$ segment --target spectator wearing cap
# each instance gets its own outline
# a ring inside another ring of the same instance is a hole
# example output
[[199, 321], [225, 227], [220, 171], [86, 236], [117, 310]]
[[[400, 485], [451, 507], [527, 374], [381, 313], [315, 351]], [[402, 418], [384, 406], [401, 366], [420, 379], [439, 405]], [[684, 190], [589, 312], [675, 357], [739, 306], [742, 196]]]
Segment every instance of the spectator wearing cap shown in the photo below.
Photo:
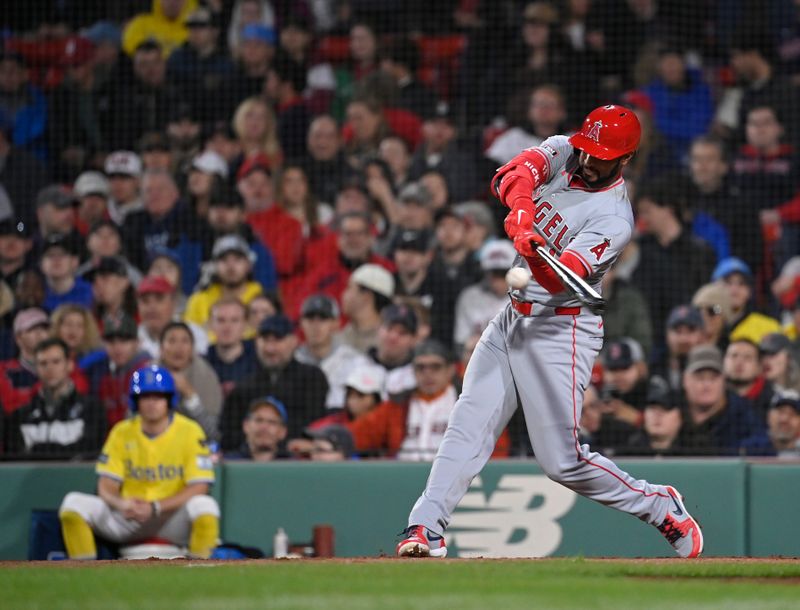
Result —
[[94, 224], [89, 230], [86, 239], [89, 256], [79, 267], [77, 273], [81, 276], [85, 276], [98, 265], [103, 258], [117, 258], [125, 265], [127, 275], [132, 285], [137, 286], [142, 277], [142, 272], [131, 264], [122, 254], [123, 250], [122, 234], [119, 226], [110, 219], [105, 219]]
[[464, 345], [474, 334], [481, 334], [488, 324], [508, 303], [508, 285], [504, 277], [509, 269], [515, 265], [516, 253], [512, 244], [507, 240], [496, 240], [486, 245], [481, 254], [481, 268], [484, 276], [480, 281], [465, 288], [458, 296], [455, 313], [454, 341], [456, 345]]
[[[343, 408], [332, 412], [308, 425], [308, 429], [314, 429], [323, 428], [330, 425], [344, 425], [356, 420], [370, 412], [382, 402], [386, 375], [384, 368], [368, 362], [351, 370], [344, 382], [345, 395]], [[299, 451], [302, 451], [302, 443]], [[295, 447], [289, 447], [294, 451]]]
[[35, 362], [35, 347], [49, 336], [50, 321], [46, 312], [38, 308], [27, 308], [19, 311], [14, 317], [13, 326], [14, 339], [18, 350], [18, 356], [0, 362], [0, 401], [6, 416], [29, 402], [33, 397], [38, 379]]
[[627, 434], [620, 434], [617, 440], [623, 440], [641, 426], [648, 379], [648, 370], [642, 346], [632, 338], [626, 337], [609, 342], [605, 347], [602, 354], [603, 370], [603, 379], [600, 396], [604, 418], [623, 428], [627, 428]]
[[464, 221], [466, 228], [466, 246], [473, 254], [475, 261], [479, 261], [480, 252], [484, 246], [497, 237], [497, 225], [491, 209], [485, 202], [476, 200], [456, 204], [453, 208], [456, 214]]
[[319, 367], [325, 374], [329, 387], [326, 402], [327, 409], [343, 409], [345, 402], [345, 381], [348, 373], [367, 364], [368, 360], [364, 355], [353, 347], [343, 342], [337, 335], [340, 325], [340, 311], [335, 299], [326, 295], [320, 294], [310, 296], [303, 302], [300, 312], [300, 328], [303, 334], [304, 341], [297, 350], [295, 356], [299, 362]]
[[210, 197], [208, 213], [208, 223], [215, 240], [227, 235], [236, 234], [242, 236], [246, 241], [255, 257], [252, 271], [254, 279], [266, 290], [275, 290], [277, 286], [277, 274], [274, 257], [271, 251], [255, 234], [249, 224], [245, 222], [244, 203], [239, 192], [226, 183], [218, 181], [215, 185]]
[[[413, 393], [403, 401], [396, 402], [390, 399], [347, 425], [353, 436], [357, 452], [363, 454], [386, 456], [409, 461], [432, 461], [444, 436], [450, 415], [458, 397], [458, 392], [453, 383], [455, 368], [452, 353], [438, 341], [430, 339], [418, 344], [413, 351], [412, 365], [415, 389]], [[508, 454], [505, 446], [495, 457], [503, 453]]]
[[670, 312], [666, 324], [666, 348], [660, 356], [654, 362], [651, 372], [666, 379], [672, 391], [680, 392], [682, 385], [683, 374], [689, 352], [695, 347], [704, 343], [705, 338], [703, 320], [699, 310], [689, 305], [679, 305]]
[[322, 114], [313, 118], [309, 126], [305, 143], [305, 148], [302, 152], [300, 162], [309, 178], [312, 192], [319, 201], [324, 203], [333, 204], [350, 170], [342, 149], [342, 141], [336, 120], [328, 114]]
[[[368, 214], [357, 212], [349, 212], [336, 217], [335, 232], [329, 240], [329, 246], [320, 246], [320, 260], [309, 261], [310, 268], [305, 285], [305, 294], [324, 293], [337, 299], [342, 298], [351, 276], [357, 268], [367, 265], [382, 267], [391, 274], [394, 270], [394, 264], [389, 260], [375, 253], [375, 240], [372, 223]], [[396, 289], [393, 284], [390, 291], [382, 291], [391, 299]], [[322, 250], [328, 250], [323, 255]], [[344, 315], [349, 315], [346, 310]]]
[[734, 257], [730, 257], [719, 262], [711, 275], [711, 282], [722, 281], [727, 291], [731, 308], [731, 316], [727, 323], [728, 335], [731, 341], [741, 338], [748, 339], [752, 342], [757, 344], [763, 336], [771, 332], [781, 332], [779, 321], [754, 310], [752, 301], [754, 277], [748, 265], [740, 259]]
[[257, 154], [252, 156], [242, 159], [236, 172], [236, 187], [243, 199], [246, 212], [252, 215], [269, 210], [274, 206], [274, 187], [270, 162], [267, 156], [263, 154]]
[[259, 369], [240, 382], [226, 398], [221, 419], [222, 447], [228, 451], [240, 446], [243, 439], [241, 425], [248, 412], [248, 406], [253, 399], [267, 395], [274, 396], [286, 405], [288, 434], [290, 438], [299, 437], [306, 426], [325, 412], [325, 401], [328, 390], [328, 384], [324, 373], [318, 367], [299, 362], [295, 356], [298, 343], [291, 320], [282, 314], [277, 314], [262, 320], [256, 340], [256, 350], [259, 361]]
[[161, 170], [149, 170], [143, 175], [142, 184], [144, 210], [127, 215], [123, 228], [132, 262], [140, 269], [145, 268], [148, 258], [159, 248], [167, 247], [175, 250], [182, 263], [182, 288], [184, 293], [191, 294], [199, 278], [200, 262], [206, 258], [206, 248], [210, 238], [210, 231], [205, 221], [194, 216], [185, 204], [179, 200], [179, 192], [173, 178], [168, 172]]
[[728, 389], [749, 401], [752, 409], [762, 422], [766, 422], [766, 411], [775, 392], [774, 386], [764, 376], [761, 363], [759, 346], [746, 339], [737, 339], [730, 342], [724, 354], [723, 371]]
[[730, 391], [726, 391], [723, 370], [723, 358], [721, 352], [714, 346], [699, 345], [690, 351], [683, 377], [683, 389], [686, 401], [685, 420], [682, 432], [683, 441], [689, 452], [716, 455], [768, 455], [772, 451], [764, 426], [747, 400]]
[[48, 141], [51, 152], [51, 164], [55, 166], [55, 175], [59, 180], [69, 181], [91, 162], [92, 156], [106, 150], [105, 139], [101, 127], [103, 109], [108, 100], [108, 95], [96, 77], [94, 67], [95, 46], [90, 40], [82, 36], [72, 36], [67, 39], [59, 62], [64, 71], [64, 77], [60, 84], [49, 93], [48, 124]]
[[246, 416], [242, 422], [243, 441], [239, 448], [224, 453], [225, 460], [251, 460], [255, 462], [266, 462], [290, 458], [290, 454], [286, 451], [284, 443], [288, 432], [288, 410], [282, 401], [273, 396], [265, 396], [253, 399], [249, 404]]
[[378, 329], [376, 346], [368, 350], [368, 354], [373, 364], [381, 367], [385, 370], [386, 378], [383, 396], [391, 400], [400, 401], [406, 400], [416, 384], [411, 363], [414, 348], [419, 340], [419, 320], [414, 309], [407, 304], [390, 304], [381, 311], [381, 324]]
[[683, 422], [683, 418], [678, 399], [670, 389], [665, 379], [654, 375], [649, 382], [643, 412], [643, 421], [641, 429], [634, 433], [621, 449], [622, 453], [634, 455], [680, 455], [685, 451], [681, 445], [680, 433]]
[[218, 421], [222, 409], [223, 397], [222, 389], [216, 374], [213, 369], [204, 358], [196, 353], [192, 329], [186, 323], [179, 321], [171, 321], [163, 330], [160, 337], [160, 349], [159, 364], [167, 368], [173, 376], [179, 400], [177, 410], [183, 414], [195, 420], [203, 429], [208, 439], [218, 440]]
[[758, 346], [763, 375], [773, 386], [776, 392], [791, 391], [800, 391], [800, 366], [793, 351], [794, 346], [789, 338], [781, 333], [771, 333], [764, 336]]
[[306, 146], [306, 139], [311, 119], [311, 112], [305, 101], [303, 93], [306, 87], [306, 71], [303, 66], [297, 64], [286, 56], [278, 55], [268, 68], [264, 88], [267, 99], [273, 103], [276, 109], [277, 132], [281, 147], [288, 159], [297, 159], [304, 153]]
[[30, 267], [29, 256], [33, 247], [32, 231], [30, 225], [19, 219], [15, 220], [10, 218], [0, 221], [0, 280], [4, 281], [9, 286], [14, 286], [21, 272], [25, 269]]
[[431, 231], [434, 227], [434, 212], [431, 200], [431, 195], [427, 188], [418, 181], [408, 183], [400, 190], [397, 198], [398, 204], [398, 218], [396, 230]]
[[99, 222], [108, 218], [108, 202], [110, 194], [108, 179], [101, 172], [93, 171], [88, 171], [80, 174], [73, 185], [73, 192], [77, 200], [77, 216], [76, 221], [77, 229], [84, 237], [90, 228]]
[[109, 191], [108, 212], [110, 217], [117, 225], [122, 226], [127, 216], [135, 212], [141, 211], [145, 208], [140, 195], [140, 181], [143, 170], [142, 161], [136, 153], [126, 150], [118, 150], [108, 155], [104, 164], [104, 171], [109, 180]]
[[729, 341], [726, 325], [732, 318], [732, 312], [729, 295], [723, 283], [718, 281], [710, 283], [700, 287], [692, 298], [692, 306], [700, 312], [703, 319], [704, 343], [718, 346], [722, 352], [726, 349]]
[[171, 113], [167, 129], [168, 135], [160, 131], [148, 131], [141, 135], [137, 142], [136, 149], [142, 160], [143, 171], [152, 170], [160, 170], [172, 172], [182, 164], [178, 158], [178, 151], [173, 149], [171, 138], [172, 134], [170, 128], [176, 116], [181, 117], [181, 112], [185, 112], [186, 105], [182, 104]]
[[41, 256], [40, 267], [45, 279], [45, 298], [43, 306], [48, 311], [52, 311], [61, 304], [68, 303], [80, 304], [88, 308], [92, 308], [93, 302], [92, 286], [77, 275], [79, 260], [78, 254], [79, 246], [77, 241], [72, 235], [64, 235], [52, 234], [43, 245]]
[[176, 301], [177, 299], [176, 311], [179, 317], [182, 317], [186, 308], [188, 297], [182, 292], [182, 270], [181, 266], [182, 262], [177, 252], [171, 248], [159, 247], [154, 250], [149, 259], [148, 266], [146, 270], [146, 276], [159, 276], [167, 280], [175, 289]]
[[247, 24], [241, 30], [238, 45], [232, 49], [232, 54], [237, 62], [236, 68], [231, 86], [235, 99], [240, 100], [253, 96], [261, 94], [265, 78], [275, 58], [277, 43], [277, 33], [274, 27], [258, 24]]
[[[48, 101], [39, 88], [32, 84], [29, 71], [22, 56], [14, 52], [5, 51], [0, 54], [0, 124], [7, 125], [14, 145], [28, 150], [42, 161], [46, 159], [47, 148], [46, 136], [48, 125]], [[17, 202], [18, 206], [23, 202]]]
[[415, 78], [420, 62], [420, 56], [418, 44], [405, 36], [399, 36], [380, 49], [380, 70], [391, 77], [398, 90], [395, 106], [407, 110], [422, 119], [436, 103], [436, 95], [433, 90]]
[[96, 319], [101, 320], [108, 316], [118, 316], [124, 313], [130, 316], [136, 316], [136, 304], [134, 288], [128, 274], [128, 268], [125, 260], [120, 257], [103, 257], [91, 268], [85, 273], [84, 278], [91, 283], [94, 297], [94, 311]]
[[796, 460], [800, 455], [800, 395], [795, 391], [790, 390], [778, 393], [774, 396], [767, 414], [768, 434], [777, 455], [778, 459], [791, 459]]
[[170, 118], [175, 110], [183, 101], [178, 84], [166, 79], [166, 56], [169, 52], [152, 37], [139, 44], [132, 53], [133, 77], [122, 80], [120, 86], [112, 90], [109, 108], [113, 110], [107, 113], [104, 129], [110, 150], [133, 147], [143, 133], [155, 131], [165, 131]]
[[131, 316], [123, 312], [107, 316], [102, 319], [102, 335], [104, 351], [103, 356], [84, 369], [84, 374], [87, 378], [90, 395], [97, 397], [104, 408], [108, 429], [128, 416], [130, 381], [133, 372], [150, 363], [150, 355], [139, 348], [137, 324]]
[[713, 251], [707, 243], [695, 237], [685, 228], [686, 214], [686, 202], [683, 193], [675, 187], [674, 182], [664, 178], [637, 192], [636, 206], [642, 231], [638, 240], [639, 250], [639, 262], [631, 277], [632, 284], [640, 289], [650, 307], [650, 315], [655, 333], [654, 344], [656, 350], [661, 350], [665, 342], [662, 334], [669, 312], [679, 304], [688, 303], [696, 290], [708, 281], [715, 258]]
[[307, 430], [305, 434], [311, 438], [310, 457], [311, 461], [328, 462], [335, 462], [348, 460], [354, 457], [355, 448], [352, 435], [346, 427], [341, 425], [331, 425], [324, 427]]
[[378, 329], [381, 324], [381, 310], [390, 304], [395, 292], [394, 278], [391, 273], [381, 266], [370, 263], [357, 267], [350, 276], [346, 287], [341, 296], [342, 310], [349, 321], [340, 334], [340, 339], [345, 343], [366, 354], [368, 350], [377, 345]]
[[226, 182], [228, 177], [228, 164], [218, 153], [211, 151], [204, 151], [192, 159], [189, 169], [188, 178], [186, 187], [189, 206], [198, 217], [207, 218], [213, 192], [218, 185]]
[[430, 234], [425, 230], [400, 230], [395, 236], [391, 248], [394, 263], [397, 270], [395, 274], [395, 295], [400, 296], [419, 296], [427, 293], [426, 279], [428, 281], [429, 269], [433, 259], [432, 242]]
[[227, 396], [237, 384], [259, 368], [253, 339], [245, 339], [248, 333], [247, 322], [247, 307], [236, 297], [222, 297], [211, 306], [209, 323], [209, 327], [216, 340], [209, 348], [206, 359], [216, 373], [222, 387], [223, 395]]
[[202, 5], [189, 13], [185, 22], [188, 30], [188, 40], [171, 54], [167, 62], [167, 78], [179, 84], [183, 99], [194, 100], [198, 119], [205, 123], [229, 117], [231, 110], [228, 95], [234, 64], [219, 47], [219, 24], [210, 10]]
[[49, 338], [38, 343], [34, 350], [36, 372], [41, 384], [29, 403], [13, 412], [8, 419], [5, 431], [5, 450], [7, 455], [29, 459], [33, 457], [60, 460], [94, 459], [99, 451], [106, 432], [106, 422], [103, 408], [95, 397], [79, 392], [70, 376], [73, 369], [66, 344], [58, 338]]
[[474, 197], [479, 190], [477, 180], [480, 174], [475, 158], [463, 147], [458, 145], [458, 130], [452, 115], [452, 110], [447, 102], [439, 101], [425, 113], [422, 129], [423, 139], [413, 156], [410, 171], [411, 179], [420, 179], [428, 170], [436, 170], [444, 176], [451, 201], [456, 202], [465, 201]]
[[40, 189], [36, 197], [36, 211], [38, 230], [34, 238], [35, 251], [37, 255], [41, 256], [44, 243], [53, 235], [69, 236], [78, 244], [82, 244], [82, 239], [76, 229], [75, 202], [74, 196], [58, 184], [51, 184]]
[[[137, 301], [137, 308], [140, 318], [138, 333], [140, 347], [156, 361], [160, 356], [160, 336], [169, 323], [179, 318], [177, 307], [178, 303], [175, 287], [166, 279], [160, 276], [145, 276], [139, 284], [136, 291]], [[198, 354], [205, 354], [208, 349], [208, 338], [204, 329], [193, 323], [188, 323], [194, 337], [194, 348]]]
[[0, 182], [7, 193], [15, 212], [15, 217], [33, 228], [36, 226], [35, 208], [29, 204], [35, 200], [38, 191], [42, 185], [50, 183], [46, 166], [29, 151], [14, 145], [13, 136], [13, 126], [0, 123]]
[[154, 41], [163, 50], [164, 56], [168, 56], [186, 40], [188, 36], [186, 20], [198, 4], [195, 0], [163, 0], [153, 3], [151, 12], [138, 14], [127, 22], [122, 34], [122, 49], [130, 56], [135, 57], [136, 50], [146, 41]]
[[208, 325], [211, 308], [215, 302], [224, 297], [238, 298], [246, 306], [257, 295], [264, 291], [259, 283], [252, 280], [252, 269], [255, 258], [245, 238], [233, 234], [217, 238], [212, 252], [213, 270], [213, 279], [209, 286], [192, 294], [187, 303], [184, 319], [204, 327]]

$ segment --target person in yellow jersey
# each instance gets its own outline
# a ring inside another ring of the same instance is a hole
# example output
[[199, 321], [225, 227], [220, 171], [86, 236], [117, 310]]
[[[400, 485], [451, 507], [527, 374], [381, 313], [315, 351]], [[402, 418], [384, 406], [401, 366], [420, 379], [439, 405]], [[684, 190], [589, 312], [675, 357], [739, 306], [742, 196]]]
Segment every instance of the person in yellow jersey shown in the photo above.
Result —
[[113, 427], [97, 461], [98, 495], [73, 492], [66, 494], [59, 511], [65, 544], [69, 558], [92, 559], [96, 557], [95, 533], [113, 542], [130, 543], [156, 536], [187, 548], [192, 556], [207, 557], [218, 543], [220, 511], [217, 502], [207, 493], [214, 480], [214, 469], [205, 436], [198, 423], [174, 411], [178, 398], [174, 380], [167, 369], [153, 365], [135, 370], [130, 383], [130, 407], [134, 416], [117, 424]]

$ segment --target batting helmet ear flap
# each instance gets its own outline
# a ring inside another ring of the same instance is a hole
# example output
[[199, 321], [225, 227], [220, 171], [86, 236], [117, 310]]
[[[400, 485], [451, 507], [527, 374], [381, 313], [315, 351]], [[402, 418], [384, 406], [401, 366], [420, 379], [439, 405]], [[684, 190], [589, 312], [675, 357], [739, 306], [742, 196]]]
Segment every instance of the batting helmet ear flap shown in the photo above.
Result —
[[131, 378], [129, 394], [129, 407], [132, 413], [136, 413], [138, 406], [137, 402], [139, 397], [146, 394], [160, 394], [167, 397], [170, 410], [176, 408], [178, 404], [178, 396], [174, 380], [169, 370], [163, 367], [154, 364], [139, 369], [134, 372]]
[[594, 157], [604, 160], [613, 160], [636, 151], [641, 137], [641, 126], [636, 115], [631, 109], [617, 105], [607, 105], [595, 109], [587, 115], [579, 132], [570, 137], [569, 141], [572, 146]]

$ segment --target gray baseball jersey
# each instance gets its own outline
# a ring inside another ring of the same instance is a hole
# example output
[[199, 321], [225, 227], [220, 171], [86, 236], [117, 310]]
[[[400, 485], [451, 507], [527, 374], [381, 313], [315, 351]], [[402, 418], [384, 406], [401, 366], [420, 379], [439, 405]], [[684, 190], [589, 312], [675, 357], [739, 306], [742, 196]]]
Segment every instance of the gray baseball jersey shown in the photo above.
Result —
[[[522, 296], [535, 303], [529, 315], [524, 315], [509, 305], [492, 320], [483, 333], [467, 367], [462, 393], [451, 415], [446, 433], [435, 458], [425, 489], [409, 515], [409, 525], [423, 525], [435, 533], [443, 533], [458, 502], [490, 456], [498, 438], [518, 406], [522, 407], [537, 462], [550, 478], [591, 499], [632, 514], [652, 524], [662, 523], [671, 503], [665, 487], [634, 479], [605, 457], [580, 444], [578, 433], [584, 390], [589, 383], [593, 364], [603, 342], [602, 318], [579, 305], [579, 301], [562, 291], [554, 296], [533, 281]], [[548, 138], [539, 148], [550, 164], [549, 180], [534, 193], [534, 226], [556, 253], [574, 252], [586, 268], [589, 283], [599, 291], [601, 277], [629, 241], [633, 227], [633, 217], [623, 178], [602, 189], [591, 189], [574, 173], [578, 160], [565, 135]]]

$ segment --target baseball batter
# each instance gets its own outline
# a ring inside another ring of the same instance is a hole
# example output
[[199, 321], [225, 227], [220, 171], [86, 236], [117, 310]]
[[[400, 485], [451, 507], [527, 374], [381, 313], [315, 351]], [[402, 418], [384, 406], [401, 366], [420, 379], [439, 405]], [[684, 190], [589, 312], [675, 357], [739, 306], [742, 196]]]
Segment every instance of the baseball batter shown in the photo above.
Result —
[[658, 528], [681, 557], [697, 557], [703, 550], [703, 537], [698, 524], [689, 514], [679, 493], [672, 487], [634, 479], [608, 459], [578, 442], [578, 430], [584, 390], [589, 382], [592, 366], [603, 342], [603, 322], [566, 291], [557, 276], [536, 254], [536, 248], [547, 248], [599, 292], [602, 277], [631, 238], [634, 218], [621, 172], [638, 147], [641, 130], [635, 114], [625, 107], [610, 105], [595, 109], [586, 117], [580, 131], [571, 137], [555, 136], [523, 152], [499, 169], [492, 183], [502, 203], [511, 208], [503, 226], [532, 273], [532, 281], [525, 290], [511, 292], [510, 303], [485, 329], [466, 370], [462, 393], [455, 407], [423, 493], [413, 508], [396, 554], [403, 556], [446, 556], [444, 535], [454, 509], [488, 459], [499, 436], [518, 406], [522, 405], [536, 459], [548, 477], [589, 498], [634, 515]]
[[111, 431], [96, 465], [98, 477], [98, 495], [71, 492], [64, 498], [59, 512], [65, 544], [69, 557], [75, 559], [92, 559], [96, 557], [94, 532], [111, 541], [130, 543], [156, 536], [189, 548], [191, 556], [208, 557], [218, 541], [220, 512], [217, 503], [207, 492], [214, 479], [214, 471], [204, 433], [197, 423], [174, 411], [178, 400], [174, 379], [167, 369], [152, 365], [134, 371], [130, 386], [130, 407], [135, 416], [116, 424]]

